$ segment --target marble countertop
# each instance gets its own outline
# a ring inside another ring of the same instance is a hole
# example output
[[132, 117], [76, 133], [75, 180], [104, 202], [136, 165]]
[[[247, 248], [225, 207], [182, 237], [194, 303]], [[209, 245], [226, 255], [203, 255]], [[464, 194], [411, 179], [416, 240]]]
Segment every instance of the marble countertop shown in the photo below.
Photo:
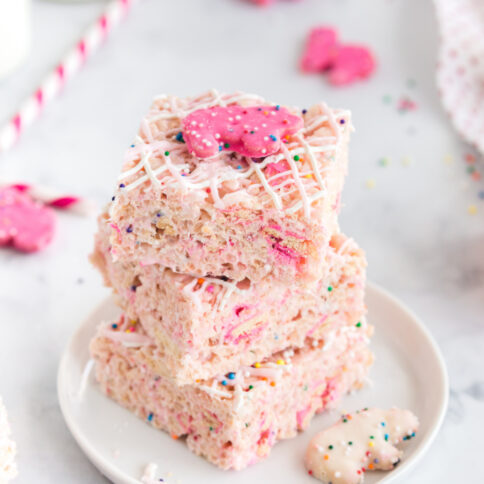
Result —
[[[366, 249], [369, 261], [369, 278], [393, 292], [421, 316], [439, 343], [447, 363], [451, 385], [450, 407], [443, 427], [433, 447], [404, 482], [423, 484], [438, 482], [477, 482], [472, 478], [482, 459], [476, 429], [484, 430], [484, 356], [484, 201], [477, 196], [484, 183], [471, 178], [464, 156], [472, 151], [455, 135], [439, 103], [434, 81], [437, 42], [436, 25], [431, 3], [418, 0], [304, 0], [298, 3], [285, 2], [264, 12], [239, 0], [179, 0], [175, 2], [145, 0], [98, 52], [11, 152], [0, 158], [0, 177], [41, 183], [83, 195], [101, 206], [109, 198], [123, 154], [153, 96], [161, 92], [192, 94], [214, 87], [227, 91], [241, 89], [302, 107], [322, 98], [334, 106], [352, 108], [356, 130], [352, 141], [350, 173], [345, 190], [341, 226]], [[63, 422], [56, 396], [56, 370], [62, 350], [77, 325], [109, 293], [87, 261], [95, 225], [94, 219], [61, 214], [56, 240], [45, 252], [28, 256], [0, 251], [0, 391], [8, 407], [19, 451], [20, 483], [100, 483], [105, 481], [78, 448]], [[0, 83], [0, 117], [5, 120], [102, 8], [102, 2], [68, 3], [34, 1], [34, 47], [28, 63], [13, 76]], [[302, 76], [295, 67], [306, 30], [316, 23], [338, 25], [345, 40], [364, 42], [374, 47], [381, 65], [372, 81], [338, 89], [328, 86], [321, 76]], [[399, 112], [399, 100], [406, 96], [417, 103], [415, 111]], [[477, 214], [468, 214], [469, 205], [477, 206]], [[481, 160], [476, 169], [484, 171]]]

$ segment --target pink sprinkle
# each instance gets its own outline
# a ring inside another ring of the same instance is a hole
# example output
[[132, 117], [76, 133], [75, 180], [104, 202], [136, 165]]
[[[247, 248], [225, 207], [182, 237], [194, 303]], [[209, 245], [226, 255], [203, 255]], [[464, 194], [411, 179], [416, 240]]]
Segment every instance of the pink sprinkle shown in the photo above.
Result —
[[208, 287], [207, 285], [206, 291], [210, 293], [213, 293], [214, 289], [214, 286], [213, 285], [209, 285]]
[[279, 225], [275, 224], [270, 224], [272, 225], [268, 225], [269, 228], [277, 231], [281, 231], [282, 229], [283, 228]]
[[114, 223], [110, 223], [109, 225], [115, 230], [117, 231], [120, 236], [121, 234], [121, 232], [118, 226]]
[[308, 331], [309, 332], [305, 335], [309, 337], [310, 336], [324, 323], [327, 318], [327, 315], [325, 315]]
[[291, 114], [287, 109], [276, 106], [256, 106], [246, 107], [234, 105], [226, 107], [215, 107], [197, 110], [188, 115], [183, 121], [183, 135], [190, 152], [196, 156], [203, 159], [215, 156], [222, 150], [226, 150], [239, 153], [245, 156], [257, 158], [265, 157], [277, 152], [280, 148], [281, 138], [298, 132], [303, 126], [302, 117]]
[[405, 97], [401, 99], [400, 100], [398, 104], [398, 110], [402, 112], [411, 111], [413, 111], [417, 109], [417, 104], [413, 101], [410, 99], [406, 97]]

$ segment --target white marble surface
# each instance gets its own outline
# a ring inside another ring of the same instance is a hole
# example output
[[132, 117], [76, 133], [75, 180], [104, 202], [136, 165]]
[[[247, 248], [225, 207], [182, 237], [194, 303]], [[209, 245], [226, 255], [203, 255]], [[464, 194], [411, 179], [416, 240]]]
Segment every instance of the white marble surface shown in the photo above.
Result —
[[[351, 169], [344, 195], [342, 225], [368, 252], [370, 278], [395, 293], [422, 317], [440, 344], [448, 365], [452, 390], [449, 412], [436, 444], [405, 483], [478, 482], [475, 473], [482, 460], [477, 430], [483, 430], [484, 390], [484, 319], [484, 201], [477, 196], [484, 183], [471, 180], [462, 157], [469, 149], [458, 140], [441, 109], [433, 81], [437, 42], [436, 28], [431, 3], [418, 0], [306, 0], [261, 11], [238, 0], [178, 0], [174, 2], [145, 0], [27, 133], [15, 149], [0, 159], [0, 177], [40, 182], [84, 195], [101, 204], [108, 199], [124, 151], [152, 97], [161, 91], [190, 95], [214, 86], [224, 90], [240, 89], [257, 92], [280, 102], [305, 106], [318, 99], [353, 109], [356, 128], [351, 149]], [[63, 424], [56, 397], [56, 371], [60, 354], [74, 328], [108, 292], [86, 259], [91, 246], [94, 220], [62, 214], [56, 241], [47, 251], [29, 257], [2, 250], [0, 256], [0, 390], [10, 414], [19, 450], [20, 483], [100, 483], [105, 481], [82, 454]], [[102, 8], [102, 3], [69, 4], [34, 1], [34, 49], [27, 65], [0, 85], [0, 117], [5, 119]], [[381, 66], [372, 81], [343, 89], [330, 88], [320, 76], [303, 76], [295, 68], [305, 31], [315, 23], [338, 24], [345, 39], [365, 42], [375, 47]], [[419, 104], [416, 112], [397, 113], [396, 100], [406, 93]], [[479, 211], [473, 217], [466, 212], [469, 204], [475, 204]], [[378, 166], [381, 157], [392, 158], [388, 167]], [[368, 178], [377, 182], [373, 190], [365, 186]], [[381, 100], [386, 94], [393, 98], [389, 105]], [[408, 78], [416, 80], [416, 87], [407, 87]], [[408, 165], [401, 163], [407, 156], [412, 162]], [[450, 154], [454, 162], [443, 162]]]

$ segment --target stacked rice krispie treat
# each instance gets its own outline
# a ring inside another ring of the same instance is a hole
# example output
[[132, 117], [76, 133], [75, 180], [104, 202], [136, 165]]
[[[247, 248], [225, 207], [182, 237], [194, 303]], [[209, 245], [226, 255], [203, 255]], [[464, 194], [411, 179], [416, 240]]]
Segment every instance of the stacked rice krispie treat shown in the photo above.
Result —
[[307, 426], [314, 414], [335, 406], [341, 396], [362, 386], [373, 357], [368, 348], [371, 327], [366, 323], [364, 297], [366, 260], [361, 248], [338, 230], [340, 197], [347, 169], [347, 149], [351, 127], [349, 111], [329, 109], [323, 102], [303, 111], [274, 104], [253, 95], [239, 93], [224, 95], [211, 91], [195, 98], [157, 97], [143, 122], [133, 145], [128, 149], [116, 191], [105, 213], [101, 215], [92, 259], [113, 291], [123, 314], [118, 321], [103, 322], [91, 344], [98, 380], [104, 392], [154, 426], [186, 440], [190, 449], [224, 469], [241, 469], [268, 455], [276, 440], [292, 437]]

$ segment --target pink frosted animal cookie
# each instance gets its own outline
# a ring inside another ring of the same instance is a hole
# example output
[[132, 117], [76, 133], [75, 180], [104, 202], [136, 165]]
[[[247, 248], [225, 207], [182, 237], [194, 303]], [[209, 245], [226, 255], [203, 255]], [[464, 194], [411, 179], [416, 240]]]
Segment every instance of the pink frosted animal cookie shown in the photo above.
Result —
[[331, 67], [335, 60], [339, 47], [337, 37], [337, 33], [335, 29], [323, 27], [316, 27], [310, 31], [303, 56], [301, 60], [301, 67], [303, 71], [312, 73], [317, 72], [321, 72]]
[[278, 106], [253, 106], [247, 107], [235, 105], [224, 107], [215, 107], [196, 110], [183, 119], [183, 137], [191, 154], [203, 159], [213, 157], [223, 150], [240, 153], [245, 156], [258, 158], [270, 155], [278, 151], [283, 138], [288, 135], [294, 134], [302, 129], [303, 121], [301, 117], [292, 114], [285, 108]]
[[366, 47], [358, 45], [346, 45], [338, 40], [337, 33], [335, 29], [327, 27], [316, 27], [310, 31], [301, 62], [301, 67], [304, 72], [327, 72], [329, 82], [334, 85], [344, 85], [349, 84], [357, 80], [369, 77], [374, 71], [376, 64], [374, 57], [370, 50]]
[[370, 50], [363, 46], [351, 45], [340, 46], [329, 72], [328, 79], [331, 84], [336, 85], [344, 85], [349, 84], [357, 80], [369, 77], [373, 72], [375, 68], [375, 60]]
[[396, 408], [385, 410], [374, 408], [360, 411], [352, 414], [343, 415], [340, 421], [331, 427], [316, 435], [309, 444], [305, 458], [305, 464], [310, 474], [327, 484], [361, 484], [364, 480], [364, 473], [368, 470], [391, 470], [397, 465], [402, 456], [403, 452], [395, 447], [399, 443], [414, 437], [419, 425], [417, 417], [409, 411]]
[[0, 189], [0, 246], [11, 246], [18, 250], [25, 252], [34, 252], [42, 249], [49, 244], [53, 237], [55, 229], [55, 216], [53, 210], [36, 202], [26, 194], [14, 187]]

